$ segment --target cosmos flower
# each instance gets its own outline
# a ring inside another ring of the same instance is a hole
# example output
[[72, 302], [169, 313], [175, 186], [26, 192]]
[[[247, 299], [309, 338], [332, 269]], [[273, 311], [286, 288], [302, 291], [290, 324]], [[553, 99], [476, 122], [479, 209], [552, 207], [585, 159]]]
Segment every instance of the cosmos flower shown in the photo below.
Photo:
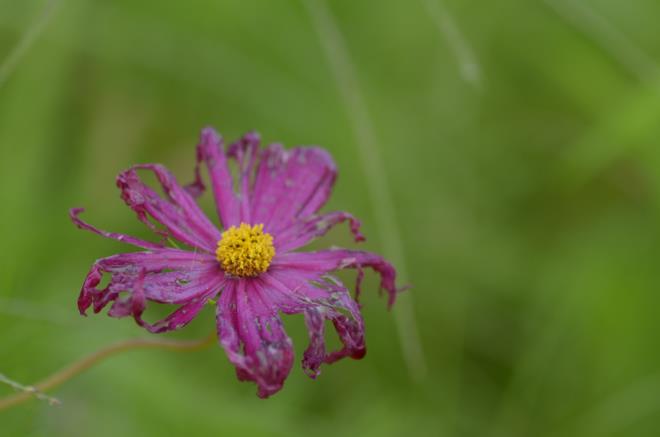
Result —
[[[395, 269], [381, 257], [369, 252], [334, 248], [311, 252], [295, 252], [341, 222], [348, 222], [356, 242], [363, 240], [359, 221], [346, 212], [317, 213], [329, 198], [337, 174], [334, 162], [326, 150], [316, 147], [301, 147], [285, 150], [277, 143], [261, 150], [258, 134], [249, 133], [225, 150], [220, 136], [210, 127], [201, 132], [194, 183], [183, 187], [166, 168], [157, 164], [136, 165], [120, 174], [116, 179], [122, 198], [145, 224], [162, 238], [157, 243], [125, 235], [103, 231], [80, 220], [81, 207], [70, 211], [73, 222], [80, 228], [139, 247], [145, 251], [118, 254], [95, 261], [85, 280], [78, 299], [78, 309], [84, 316], [90, 305], [96, 314], [109, 304], [108, 314], [113, 317], [132, 316], [139, 325], [156, 334], [185, 327], [207, 304], [215, 303], [218, 338], [240, 379], [256, 382], [259, 397], [267, 397], [280, 390], [292, 366], [294, 358], [292, 341], [286, 334], [279, 314], [303, 314], [309, 334], [309, 344], [303, 355], [302, 367], [312, 379], [319, 375], [321, 363], [332, 363], [344, 357], [361, 358], [365, 355], [364, 324], [357, 301], [365, 266], [380, 273], [381, 288], [388, 292], [390, 307], [396, 297]], [[201, 176], [201, 163], [206, 165], [223, 233], [203, 212], [194, 200], [206, 189]], [[147, 302], [176, 305], [177, 309], [163, 319], [152, 324], [142, 319]], [[349, 291], [331, 272], [348, 268], [357, 269], [355, 301]], [[324, 332], [325, 320], [332, 321], [343, 347], [331, 352], [326, 350]], [[153, 172], [164, 195], [144, 183], [137, 170]], [[171, 240], [179, 241], [181, 248], [166, 245]], [[235, 160], [236, 175], [230, 169], [230, 160]]]

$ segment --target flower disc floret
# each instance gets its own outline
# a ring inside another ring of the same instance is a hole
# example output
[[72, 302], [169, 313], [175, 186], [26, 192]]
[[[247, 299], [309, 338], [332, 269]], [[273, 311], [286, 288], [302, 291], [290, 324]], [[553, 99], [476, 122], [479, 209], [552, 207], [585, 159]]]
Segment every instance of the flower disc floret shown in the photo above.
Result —
[[226, 272], [233, 276], [242, 277], [254, 277], [266, 271], [275, 255], [272, 235], [263, 232], [263, 224], [250, 225], [242, 222], [239, 227], [233, 226], [223, 232], [216, 251], [216, 257]]

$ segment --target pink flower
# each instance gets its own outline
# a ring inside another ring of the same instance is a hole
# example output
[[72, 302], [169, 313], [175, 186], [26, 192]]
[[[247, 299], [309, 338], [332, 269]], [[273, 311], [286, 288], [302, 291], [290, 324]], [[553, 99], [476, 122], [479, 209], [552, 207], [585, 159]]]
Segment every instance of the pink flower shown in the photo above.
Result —
[[[286, 151], [277, 143], [260, 150], [258, 134], [250, 133], [224, 151], [222, 139], [212, 128], [202, 130], [197, 152], [196, 179], [183, 188], [163, 166], [156, 164], [136, 165], [116, 177], [122, 198], [144, 223], [163, 238], [156, 243], [121, 234], [102, 231], [84, 222], [78, 216], [84, 209], [71, 209], [71, 218], [78, 227], [139, 247], [145, 251], [118, 254], [95, 261], [85, 280], [77, 303], [82, 315], [91, 305], [96, 314], [110, 303], [109, 315], [113, 317], [132, 316], [139, 325], [154, 333], [170, 331], [185, 326], [208, 304], [217, 299], [217, 330], [219, 341], [236, 369], [239, 380], [253, 380], [258, 386], [258, 395], [265, 398], [280, 390], [293, 364], [293, 346], [283, 327], [279, 313], [292, 314], [303, 313], [311, 340], [303, 356], [302, 367], [312, 379], [319, 375], [321, 363], [331, 363], [347, 356], [358, 359], [365, 356], [364, 325], [359, 306], [342, 283], [329, 272], [349, 268], [357, 269], [356, 294], [357, 300], [365, 266], [380, 273], [382, 288], [388, 292], [391, 306], [396, 296], [395, 269], [380, 256], [364, 251], [333, 249], [310, 252], [295, 252], [339, 223], [348, 221], [356, 242], [363, 240], [358, 221], [346, 212], [317, 213], [330, 196], [337, 172], [334, 162], [326, 151], [317, 147], [299, 147]], [[223, 233], [206, 217], [194, 199], [205, 190], [200, 171], [200, 163], [206, 164]], [[142, 318], [147, 301], [177, 305], [177, 309], [164, 319], [151, 324]], [[324, 320], [331, 320], [344, 347], [332, 352], [325, 351]], [[137, 170], [151, 171], [160, 183], [164, 197], [140, 180]], [[167, 239], [177, 240], [188, 249], [171, 248], [165, 245]], [[230, 158], [237, 163], [237, 174], [233, 176], [229, 167]], [[110, 281], [101, 289], [100, 284], [106, 273]]]

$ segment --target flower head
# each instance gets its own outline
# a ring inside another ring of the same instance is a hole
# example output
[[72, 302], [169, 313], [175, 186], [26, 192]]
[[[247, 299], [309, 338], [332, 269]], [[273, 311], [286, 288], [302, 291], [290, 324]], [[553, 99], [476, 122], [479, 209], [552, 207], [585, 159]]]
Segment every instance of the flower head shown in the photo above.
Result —
[[[136, 165], [116, 177], [122, 198], [142, 222], [163, 238], [158, 243], [98, 229], [80, 220], [81, 208], [71, 209], [71, 218], [78, 227], [139, 247], [144, 251], [117, 254], [96, 261], [85, 279], [78, 300], [78, 307], [83, 316], [91, 305], [96, 314], [110, 304], [108, 314], [113, 317], [132, 316], [139, 325], [154, 333], [170, 331], [186, 326], [208, 303], [215, 302], [218, 340], [236, 369], [239, 379], [256, 382], [259, 397], [267, 397], [280, 390], [293, 364], [293, 346], [283, 327], [280, 314], [304, 314], [310, 342], [303, 355], [302, 367], [312, 379], [319, 375], [321, 363], [331, 363], [345, 357], [361, 358], [365, 355], [364, 326], [358, 303], [332, 272], [348, 268], [357, 269], [356, 300], [366, 266], [380, 273], [382, 288], [388, 292], [391, 306], [397, 293], [394, 268], [378, 255], [363, 251], [335, 249], [306, 252], [296, 251], [341, 222], [348, 221], [356, 242], [363, 240], [359, 221], [346, 212], [317, 213], [329, 197], [336, 178], [336, 168], [329, 154], [319, 147], [301, 147], [285, 150], [277, 143], [261, 149], [258, 135], [249, 133], [225, 151], [221, 137], [210, 127], [202, 131], [198, 148], [194, 183], [182, 187], [163, 166], [156, 164]], [[201, 177], [201, 163], [207, 168], [223, 233], [202, 211], [194, 199], [206, 189]], [[179, 306], [169, 316], [152, 324], [142, 318], [147, 301]], [[332, 322], [342, 342], [341, 350], [326, 351], [324, 332], [325, 320]], [[137, 170], [152, 171], [161, 186], [164, 196], [144, 183]], [[168, 239], [177, 240], [190, 249], [171, 248], [165, 245]], [[237, 175], [230, 171], [229, 160], [237, 163]], [[106, 286], [100, 286], [104, 275], [110, 276]]]

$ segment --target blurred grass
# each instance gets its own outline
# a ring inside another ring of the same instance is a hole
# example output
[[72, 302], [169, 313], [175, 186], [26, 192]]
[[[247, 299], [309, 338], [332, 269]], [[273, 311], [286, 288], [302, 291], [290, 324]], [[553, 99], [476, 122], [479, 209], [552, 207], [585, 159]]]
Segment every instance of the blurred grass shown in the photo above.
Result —
[[[281, 393], [266, 402], [257, 399], [252, 385], [238, 383], [220, 348], [183, 355], [137, 350], [99, 365], [55, 392], [64, 405], [55, 408], [38, 401], [2, 413], [0, 435], [153, 435], [164, 434], [291, 435], [314, 434], [490, 436], [656, 436], [660, 428], [658, 283], [660, 197], [659, 78], [634, 72], [610, 43], [625, 36], [624, 53], [636, 52], [657, 65], [660, 53], [656, 27], [660, 5], [652, 0], [629, 2], [590, 0], [579, 3], [607, 25], [595, 28], [565, 0], [484, 2], [447, 0], [441, 3], [481, 68], [479, 88], [466, 81], [452, 46], [425, 2], [326, 2], [346, 45], [382, 160], [400, 233], [428, 374], [419, 384], [407, 371], [392, 316], [374, 293], [364, 293], [369, 353], [363, 361], [346, 361], [325, 368], [319, 380], [311, 381], [295, 368]], [[0, 263], [0, 373], [26, 385], [97, 347], [121, 339], [146, 335], [128, 320], [78, 316], [74, 304], [82, 278], [94, 259], [130, 248], [77, 231], [67, 220], [66, 209], [80, 204], [88, 208], [87, 219], [105, 229], [148, 235], [118, 198], [113, 179], [118, 171], [136, 162], [162, 161], [183, 181], [191, 178], [197, 130], [213, 123], [228, 139], [257, 128], [266, 141], [323, 145], [332, 152], [342, 173], [328, 209], [346, 209], [363, 219], [368, 249], [381, 250], [389, 241], [379, 236], [379, 211], [371, 205], [350, 109], [335, 81], [315, 25], [302, 1], [208, 1], [174, 2], [58, 0], [42, 34], [18, 60], [0, 88], [0, 220], [4, 234]], [[0, 66], [39, 18], [47, 2], [0, 0]], [[214, 324], [209, 310], [175, 338], [204, 337]], [[300, 316], [285, 321], [300, 355], [306, 336]], [[329, 234], [323, 244], [351, 244], [344, 229]], [[365, 291], [374, 291], [377, 282], [370, 277]]]

